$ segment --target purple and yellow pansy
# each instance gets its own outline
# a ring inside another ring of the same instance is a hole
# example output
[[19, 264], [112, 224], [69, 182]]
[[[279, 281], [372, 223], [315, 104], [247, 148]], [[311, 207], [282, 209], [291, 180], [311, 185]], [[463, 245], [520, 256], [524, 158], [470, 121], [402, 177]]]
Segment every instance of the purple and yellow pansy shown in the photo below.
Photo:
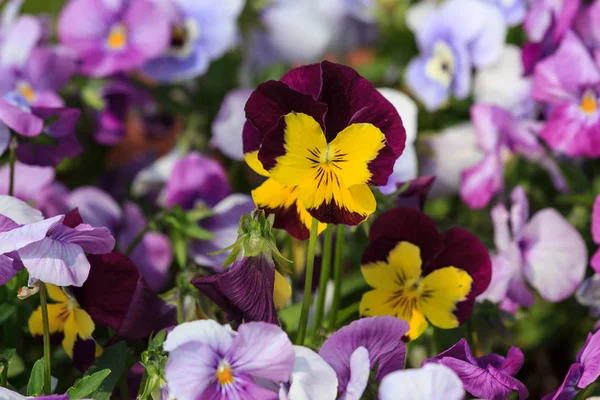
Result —
[[475, 298], [488, 287], [491, 277], [491, 262], [487, 249], [476, 236], [461, 228], [454, 228], [440, 234], [431, 219], [416, 209], [399, 207], [385, 212], [374, 221], [369, 234], [370, 243], [363, 254], [361, 270], [366, 281], [373, 289], [363, 295], [360, 305], [360, 313], [367, 316], [394, 315], [407, 321], [410, 326], [409, 337], [414, 340], [427, 328], [428, 322], [437, 327], [445, 329], [455, 328], [466, 321], [473, 307]]
[[396, 159], [401, 155], [405, 145], [406, 135], [401, 119], [394, 107], [364, 78], [351, 68], [326, 61], [320, 63], [293, 69], [279, 81], [268, 81], [258, 86], [249, 99], [245, 107], [247, 120], [243, 131], [245, 160], [254, 171], [270, 178], [251, 193], [258, 207], [276, 215], [275, 227], [283, 228], [298, 239], [308, 239], [312, 218], [319, 220], [319, 231], [323, 230], [326, 223], [357, 225], [375, 211], [376, 201], [368, 185], [382, 186], [386, 184]]

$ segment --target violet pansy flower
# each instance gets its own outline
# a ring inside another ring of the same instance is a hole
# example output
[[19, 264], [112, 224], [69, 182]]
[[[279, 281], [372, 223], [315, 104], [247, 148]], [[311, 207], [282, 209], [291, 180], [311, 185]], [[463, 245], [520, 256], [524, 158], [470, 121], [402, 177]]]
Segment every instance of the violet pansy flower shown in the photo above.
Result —
[[561, 37], [568, 31], [581, 3], [580, 0], [559, 1], [549, 0], [536, 0], [531, 3], [531, 6], [524, 20], [523, 27], [530, 40], [534, 42], [541, 42], [554, 21], [554, 36], [557, 38]]
[[287, 381], [291, 374], [295, 358], [293, 347], [286, 333], [277, 326], [259, 322], [249, 322], [240, 326], [237, 333], [233, 332], [229, 326], [223, 326], [212, 320], [202, 320], [182, 324], [174, 328], [168, 335], [163, 347], [169, 354], [165, 372], [170, 394], [180, 400], [192, 400], [200, 398], [235, 398], [277, 400], [279, 394], [256, 384], [255, 379], [278, 383]]
[[575, 398], [579, 392], [595, 382], [600, 376], [600, 332], [593, 333], [589, 333], [585, 343], [577, 355], [575, 363], [571, 365], [563, 382], [557, 390], [544, 396], [541, 400], [571, 400]]
[[553, 150], [574, 157], [596, 157], [600, 155], [600, 140], [598, 98], [600, 94], [600, 71], [581, 41], [574, 33], [568, 31], [556, 53], [540, 62], [536, 66], [533, 79], [532, 95], [533, 99], [547, 104], [550, 108], [547, 122], [539, 134]]
[[566, 190], [566, 185], [557, 166], [547, 155], [537, 136], [540, 126], [537, 121], [515, 117], [507, 111], [499, 107], [486, 104], [477, 104], [471, 107], [471, 119], [474, 126], [478, 144], [484, 154], [483, 159], [473, 166], [463, 171], [461, 175], [460, 195], [464, 202], [471, 208], [484, 208], [495, 195], [504, 187], [504, 164], [512, 154], [519, 154], [532, 161], [536, 161], [544, 167], [551, 173], [555, 186], [561, 190]]
[[140, 67], [147, 61], [161, 55], [168, 46], [169, 38], [169, 22], [159, 3], [148, 0], [115, 1], [103, 0], [70, 0], [63, 9], [59, 20], [58, 35], [62, 44], [77, 51], [82, 61], [82, 72], [94, 76], [106, 76], [119, 72], [124, 72]]
[[481, 0], [491, 4], [492, 4], [498, 8], [502, 14], [508, 26], [516, 26], [522, 23], [526, 15], [527, 0]]
[[375, 380], [380, 380], [388, 374], [404, 368], [404, 362], [406, 351], [402, 338], [408, 333], [409, 327], [407, 322], [393, 316], [383, 316], [365, 318], [355, 321], [349, 325], [340, 329], [328, 338], [321, 347], [319, 354], [336, 372], [339, 384], [339, 394], [347, 400], [356, 400], [360, 399], [369, 382], [369, 377], [373, 368], [378, 365]]
[[478, 0], [449, 0], [432, 13], [417, 27], [415, 33], [420, 55], [409, 63], [405, 76], [406, 82], [411, 91], [425, 106], [430, 111], [436, 110], [448, 100], [451, 94], [460, 99], [467, 98], [471, 87], [471, 71], [473, 67], [483, 67], [493, 63], [501, 56], [506, 34], [506, 25], [500, 12], [493, 6]]
[[513, 347], [509, 350], [506, 358], [496, 354], [491, 354], [477, 358], [473, 357], [470, 348], [464, 338], [453, 346], [433, 358], [427, 359], [423, 362], [423, 366], [429, 363], [441, 364], [453, 370], [463, 382], [465, 390], [473, 396], [493, 400], [502, 400], [507, 398], [513, 391], [517, 391], [520, 400], [527, 398], [528, 391], [524, 384], [514, 377], [521, 368], [524, 361], [524, 355], [520, 349]]
[[338, 390], [338, 382], [335, 371], [323, 358], [309, 348], [302, 346], [294, 346], [295, 360], [289, 382], [282, 383], [279, 393], [279, 400], [305, 400], [309, 399], [334, 400], [337, 398]]
[[237, 20], [244, 6], [244, 0], [228, 0], [215, 2], [210, 0], [173, 0], [174, 10], [170, 10], [172, 14], [169, 45], [160, 56], [148, 62], [144, 67], [144, 71], [153, 78], [162, 81], [174, 81], [192, 78], [204, 74], [212, 61], [222, 56], [236, 44], [238, 40]]
[[415, 400], [436, 400], [440, 399], [453, 400], [463, 400], [465, 396], [465, 392], [461, 380], [453, 370], [441, 364], [435, 364], [431, 363], [425, 365], [419, 369], [400, 370], [391, 373], [384, 377], [379, 388], [378, 400], [393, 400], [407, 398]]
[[510, 212], [500, 203], [492, 209], [496, 248], [498, 252], [492, 259], [493, 274], [489, 288], [478, 299], [501, 303], [501, 308], [513, 313], [518, 306], [533, 306], [534, 298], [525, 281], [529, 282], [540, 294], [545, 299], [552, 302], [562, 301], [574, 293], [584, 277], [587, 264], [587, 250], [584, 240], [574, 227], [570, 225], [566, 219], [554, 209], [549, 208], [538, 211], [529, 219], [529, 207], [525, 192], [520, 186], [511, 193], [512, 205]]
[[222, 153], [231, 159], [240, 161], [244, 159], [242, 135], [243, 128], [246, 121], [244, 107], [252, 92], [252, 89], [244, 89], [243, 88], [233, 90], [227, 93], [216, 117], [212, 124], [212, 133], [211, 146], [215, 147]]

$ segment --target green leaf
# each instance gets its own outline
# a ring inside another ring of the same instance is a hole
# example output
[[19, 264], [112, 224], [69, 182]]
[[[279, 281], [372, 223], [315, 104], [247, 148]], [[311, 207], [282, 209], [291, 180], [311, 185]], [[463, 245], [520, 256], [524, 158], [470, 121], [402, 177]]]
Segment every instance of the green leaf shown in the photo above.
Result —
[[43, 357], [36, 361], [31, 371], [31, 373], [27, 387], [27, 396], [37, 396], [42, 394], [44, 383], [44, 366]]
[[33, 143], [40, 145], [56, 145], [58, 144], [58, 140], [52, 137], [47, 134], [41, 134], [39, 135], [34, 137], [29, 140], [32, 144]]
[[73, 400], [80, 399], [84, 398], [88, 396], [98, 389], [107, 376], [111, 373], [110, 369], [105, 369], [91, 375], [87, 375], [75, 382], [74, 387], [69, 388], [67, 392], [69, 399]]
[[187, 265], [187, 244], [184, 238], [181, 234], [177, 232], [173, 232], [171, 236], [172, 247], [175, 259], [178, 266], [182, 269]]
[[1, 305], [0, 306], [0, 324], [2, 324], [7, 320], [16, 312], [17, 308], [15, 305], [11, 304], [3, 304]]
[[16, 351], [16, 349], [12, 348], [8, 348], [10, 349], [5, 349], [1, 354], [2, 357], [8, 361], [15, 355]]
[[196, 223], [200, 220], [208, 217], [214, 215], [213, 211], [209, 209], [198, 209], [196, 210], [192, 210], [187, 213], [187, 220], [190, 222]]
[[126, 342], [121, 341], [104, 349], [102, 356], [98, 358], [95, 365], [87, 371], [86, 375], [90, 375], [100, 371], [108, 369], [111, 373], [102, 383], [97, 392], [95, 392], [93, 398], [96, 400], [100, 397], [102, 397], [100, 392], [110, 394], [117, 385], [121, 376], [125, 372], [128, 350]]
[[214, 234], [204, 229], [197, 225], [189, 225], [184, 228], [183, 232], [187, 237], [198, 240], [210, 240], [214, 238]]

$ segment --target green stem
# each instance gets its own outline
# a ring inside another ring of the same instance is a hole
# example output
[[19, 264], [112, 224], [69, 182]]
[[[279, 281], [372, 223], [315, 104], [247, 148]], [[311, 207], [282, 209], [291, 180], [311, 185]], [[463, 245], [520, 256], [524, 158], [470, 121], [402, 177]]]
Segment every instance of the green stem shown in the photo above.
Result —
[[2, 372], [0, 374], [0, 387], [7, 387], [7, 377], [8, 373], [9, 361], [2, 356], [0, 354], [0, 367], [2, 368]]
[[120, 388], [120, 391], [121, 399], [126, 400], [130, 399], [129, 392], [129, 391], [127, 379], [127, 368], [126, 368], [121, 376], [119, 384]]
[[47, 298], [46, 287], [44, 283], [40, 281], [39, 283], [40, 291], [39, 289], [41, 303], [43, 330], [43, 342], [44, 364], [44, 395], [51, 395], [51, 353], [50, 340], [49, 321], [47, 303]]
[[184, 293], [182, 289], [183, 288], [178, 288], [177, 309], [177, 318], [178, 324], [182, 324], [183, 323], [185, 319], [184, 310]]
[[334, 268], [334, 296], [329, 321], [329, 329], [332, 330], [335, 328], [337, 321], [337, 313], [339, 308], [341, 295], [341, 282], [343, 261], [344, 249], [344, 236], [345, 226], [341, 224], [337, 226]]
[[312, 330], [312, 335], [313, 339], [316, 339], [317, 333], [321, 326], [324, 314], [325, 303], [327, 283], [330, 277], [331, 257], [331, 253], [333, 230], [332, 226], [330, 223], [326, 229], [324, 235], [321, 270], [319, 285], [319, 290], [314, 322]]
[[311, 291], [313, 275], [315, 251], [316, 247], [316, 241], [318, 233], [318, 220], [313, 217], [311, 228], [307, 254], [305, 276], [305, 281], [304, 294], [300, 319], [298, 330], [298, 335], [296, 339], [296, 344], [302, 345], [304, 342], [308, 322], [309, 310], [312, 300]]
[[143, 230], [139, 232], [131, 243], [127, 248], [124, 254], [125, 256], [129, 257], [139, 244], [145, 235], [147, 233], [151, 231], [152, 230], [151, 225], [151, 223], [148, 223], [144, 228]]
[[15, 173], [16, 152], [17, 144], [17, 140], [15, 135], [13, 135], [9, 148], [9, 186], [8, 195], [12, 197], [14, 193]]

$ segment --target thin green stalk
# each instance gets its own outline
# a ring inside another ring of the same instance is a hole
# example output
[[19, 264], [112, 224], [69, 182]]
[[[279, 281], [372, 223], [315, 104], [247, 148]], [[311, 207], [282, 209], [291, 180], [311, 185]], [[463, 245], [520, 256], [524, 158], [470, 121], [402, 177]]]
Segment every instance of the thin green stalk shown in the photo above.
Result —
[[296, 344], [302, 345], [304, 342], [308, 322], [309, 310], [312, 300], [311, 291], [313, 275], [315, 251], [316, 247], [316, 241], [318, 233], [318, 220], [313, 217], [311, 228], [307, 254], [305, 276], [305, 281], [304, 294], [300, 319], [298, 330], [298, 335], [296, 339]]
[[17, 141], [16, 136], [13, 135], [9, 148], [9, 186], [8, 195], [12, 197], [14, 192], [15, 176], [15, 169], [16, 155]]
[[40, 281], [39, 283], [40, 291], [39, 289], [41, 303], [43, 330], [43, 341], [44, 363], [44, 395], [51, 395], [51, 355], [50, 340], [49, 321], [47, 303], [47, 296], [46, 287], [44, 283]]
[[178, 288], [177, 305], [176, 310], [177, 308], [177, 318], [178, 324], [182, 324], [185, 320], [184, 307], [184, 293], [182, 289], [183, 288]]
[[128, 369], [126, 368], [120, 378], [120, 383], [119, 381], [121, 399], [126, 400], [130, 399], [127, 377], [127, 371]]
[[125, 252], [125, 256], [129, 257], [139, 244], [145, 235], [147, 233], [151, 231], [152, 230], [151, 225], [151, 223], [148, 223], [140, 233], [138, 233], [138, 234], [127, 248]]
[[9, 361], [6, 359], [1, 355], [0, 356], [0, 367], [2, 368], [2, 372], [0, 374], [0, 387], [7, 387], [7, 377], [8, 373]]
[[321, 272], [320, 276], [318, 298], [316, 307], [315, 316], [312, 332], [313, 339], [316, 339], [317, 333], [321, 326], [324, 314], [326, 292], [327, 284], [330, 275], [331, 259], [331, 253], [333, 230], [332, 225], [329, 223], [324, 233], [324, 238], [322, 256]]
[[341, 295], [341, 284], [344, 249], [344, 240], [345, 226], [341, 224], [337, 226], [334, 268], [334, 296], [329, 321], [329, 329], [332, 330], [335, 328], [337, 320], [337, 313], [339, 308]]

